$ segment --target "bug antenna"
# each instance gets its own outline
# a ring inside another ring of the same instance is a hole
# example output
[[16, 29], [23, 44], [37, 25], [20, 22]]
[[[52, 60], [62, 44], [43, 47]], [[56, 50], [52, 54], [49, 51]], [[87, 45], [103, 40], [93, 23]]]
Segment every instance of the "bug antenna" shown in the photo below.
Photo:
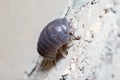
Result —
[[70, 7], [69, 6], [66, 13], [65, 14], [65, 18], [67, 16], [70, 9]]

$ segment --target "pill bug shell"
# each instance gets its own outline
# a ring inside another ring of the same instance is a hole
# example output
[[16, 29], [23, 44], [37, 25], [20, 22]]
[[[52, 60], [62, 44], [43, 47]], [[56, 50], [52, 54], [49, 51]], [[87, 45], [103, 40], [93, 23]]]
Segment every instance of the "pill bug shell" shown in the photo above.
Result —
[[40, 55], [46, 58], [51, 59], [52, 59], [52, 60], [56, 58], [57, 53], [60, 47], [64, 46], [63, 45], [68, 43], [69, 41], [70, 35], [69, 33], [70, 27], [69, 23], [66, 18], [58, 18], [60, 19], [56, 19], [52, 21], [44, 28], [40, 34], [37, 45], [37, 50]]

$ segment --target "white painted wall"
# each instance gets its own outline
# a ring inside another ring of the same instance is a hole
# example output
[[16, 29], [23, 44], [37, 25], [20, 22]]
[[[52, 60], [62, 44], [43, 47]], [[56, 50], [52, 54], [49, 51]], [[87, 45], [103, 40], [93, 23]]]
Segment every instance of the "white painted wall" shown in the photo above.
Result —
[[36, 47], [37, 40], [41, 30], [46, 24], [48, 22], [60, 16], [63, 12], [64, 7], [68, 5], [65, 5], [68, 3], [67, 0], [0, 0], [0, 80], [20, 80], [22, 77], [25, 70], [29, 65], [29, 63], [33, 57], [33, 56], [37, 54]]

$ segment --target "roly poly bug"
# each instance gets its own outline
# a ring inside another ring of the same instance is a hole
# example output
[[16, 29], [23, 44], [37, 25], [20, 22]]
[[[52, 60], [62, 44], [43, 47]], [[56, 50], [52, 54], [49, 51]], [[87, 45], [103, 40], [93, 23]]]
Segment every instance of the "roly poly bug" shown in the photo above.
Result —
[[59, 49], [61, 47], [66, 44], [70, 41], [70, 30], [71, 32], [70, 28], [70, 24], [69, 21], [65, 18], [58, 18], [60, 19], [56, 19], [50, 22], [42, 31], [39, 37], [37, 45], [37, 50], [40, 55], [46, 58], [53, 60], [56, 58], [57, 52]]

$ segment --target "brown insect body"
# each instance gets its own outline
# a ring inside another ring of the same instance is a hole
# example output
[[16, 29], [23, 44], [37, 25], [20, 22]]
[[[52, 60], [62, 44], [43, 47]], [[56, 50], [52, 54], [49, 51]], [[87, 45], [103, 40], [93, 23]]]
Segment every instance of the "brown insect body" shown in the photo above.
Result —
[[38, 53], [42, 56], [49, 59], [53, 59], [52, 60], [56, 58], [57, 52], [59, 49], [59, 48], [63, 46], [63, 45], [68, 43], [70, 38], [70, 27], [69, 23], [66, 18], [58, 18], [60, 19], [56, 19], [49, 23], [43, 30], [40, 35], [39, 40], [38, 38], [37, 49]]

